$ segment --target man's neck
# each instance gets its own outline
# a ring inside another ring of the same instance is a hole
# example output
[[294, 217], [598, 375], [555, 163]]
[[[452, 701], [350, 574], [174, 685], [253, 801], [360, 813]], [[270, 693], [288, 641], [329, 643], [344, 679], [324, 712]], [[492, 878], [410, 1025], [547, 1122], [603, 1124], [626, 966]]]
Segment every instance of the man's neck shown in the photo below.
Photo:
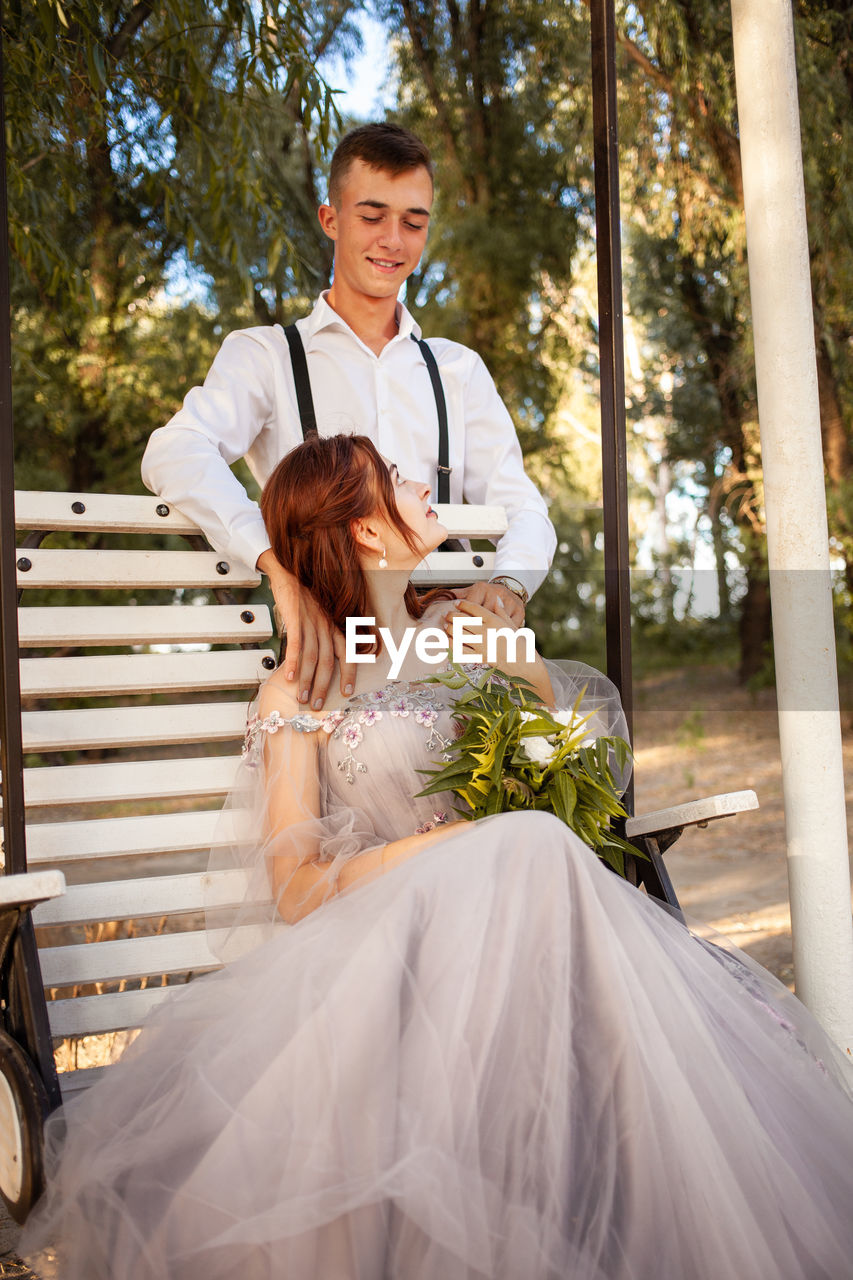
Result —
[[349, 326], [361, 341], [378, 355], [397, 333], [397, 301], [394, 297], [376, 298], [337, 287], [333, 283], [326, 296], [327, 303]]

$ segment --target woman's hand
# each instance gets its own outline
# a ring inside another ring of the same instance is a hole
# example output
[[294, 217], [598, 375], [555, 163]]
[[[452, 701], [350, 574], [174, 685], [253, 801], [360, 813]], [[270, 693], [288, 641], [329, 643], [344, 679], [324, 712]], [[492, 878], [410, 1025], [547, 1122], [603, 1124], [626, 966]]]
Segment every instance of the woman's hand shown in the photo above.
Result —
[[525, 607], [519, 596], [507, 588], [489, 582], [479, 581], [469, 587], [458, 590], [454, 593], [458, 599], [463, 599], [473, 604], [482, 606], [516, 628], [523, 626], [525, 617]]
[[282, 568], [269, 549], [258, 560], [257, 567], [267, 574], [275, 603], [275, 614], [280, 633], [287, 636], [284, 666], [285, 680], [296, 683], [298, 702], [303, 705], [310, 703], [313, 710], [321, 709], [327, 697], [336, 658], [340, 665], [340, 689], [344, 698], [353, 692], [355, 677], [355, 666], [345, 662], [345, 639], [310, 594], [294, 576]]
[[553, 706], [554, 694], [542, 657], [533, 649], [532, 659], [528, 661], [528, 645], [523, 637], [517, 636], [516, 629], [503, 618], [489, 609], [468, 599], [461, 599], [447, 611], [444, 620], [444, 629], [452, 639], [453, 618], [457, 616], [478, 617], [482, 619], [482, 631], [463, 645], [463, 654], [466, 659], [486, 663], [490, 661], [488, 654], [488, 642], [491, 634], [494, 653], [493, 665], [508, 675], [528, 680], [545, 705]]

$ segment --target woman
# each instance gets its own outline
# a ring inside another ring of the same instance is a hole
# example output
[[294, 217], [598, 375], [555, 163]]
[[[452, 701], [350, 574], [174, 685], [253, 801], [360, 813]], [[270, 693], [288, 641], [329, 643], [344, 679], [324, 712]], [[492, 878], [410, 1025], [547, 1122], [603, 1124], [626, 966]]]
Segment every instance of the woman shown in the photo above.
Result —
[[[48, 1124], [48, 1191], [26, 1228], [22, 1249], [43, 1274], [67, 1280], [273, 1280], [652, 1280], [838, 1280], [849, 1275], [853, 1235], [853, 1105], [842, 1059], [801, 1005], [764, 971], [697, 942], [679, 922], [608, 870], [557, 819], [542, 813], [506, 814], [471, 823], [452, 822], [452, 796], [418, 798], [424, 774], [450, 747], [452, 691], [424, 681], [433, 671], [408, 653], [397, 682], [389, 682], [390, 644], [376, 644], [351, 696], [318, 719], [305, 710], [280, 672], [266, 682], [248, 726], [245, 775], [235, 805], [256, 813], [257, 829], [234, 850], [248, 874], [246, 901], [230, 921], [211, 913], [212, 934], [232, 963], [184, 988], [157, 1010], [118, 1066]], [[418, 601], [407, 582], [413, 565], [447, 536], [429, 506], [429, 487], [406, 480], [362, 438], [309, 441], [280, 464], [261, 503], [274, 550], [336, 620], [372, 616], [397, 648], [406, 627], [445, 626], [458, 605], [444, 597]], [[569, 707], [582, 686], [599, 733], [620, 732], [618, 707], [603, 678], [534, 661], [515, 665], [505, 653], [499, 665], [530, 680], [545, 704]], [[493, 629], [500, 619], [475, 609]]]

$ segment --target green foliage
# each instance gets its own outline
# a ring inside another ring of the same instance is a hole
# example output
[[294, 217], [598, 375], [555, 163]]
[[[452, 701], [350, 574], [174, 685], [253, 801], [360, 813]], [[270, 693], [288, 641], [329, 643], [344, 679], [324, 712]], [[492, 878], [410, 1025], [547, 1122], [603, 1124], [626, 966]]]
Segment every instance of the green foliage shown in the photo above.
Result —
[[[309, 11], [282, 0], [168, 0], [164, 3], [42, 0], [40, 5], [13, 3], [3, 7], [13, 304], [13, 374], [18, 484], [32, 488], [140, 490], [139, 462], [148, 435], [172, 415], [188, 387], [202, 381], [225, 329], [272, 319], [287, 294], [300, 310], [327, 268], [324, 251], [305, 211], [314, 219], [313, 165], [336, 117], [330, 88], [314, 69], [317, 54], [348, 33], [346, 18], [355, 5], [319, 4]], [[220, 293], [218, 314], [211, 306], [210, 281]]]
[[463, 341], [482, 354], [516, 420], [525, 450], [541, 446], [558, 388], [542, 355], [553, 313], [561, 306], [582, 227], [589, 225], [592, 195], [588, 77], [588, 24], [583, 5], [555, 0], [511, 0], [502, 6], [420, 0], [386, 0], [380, 10], [400, 33], [395, 46], [401, 88], [398, 115], [431, 145], [437, 167], [437, 201], [427, 253], [407, 292], [409, 302], [426, 331]]
[[449, 672], [436, 674], [428, 680], [460, 691], [451, 714], [461, 732], [449, 750], [451, 762], [433, 773], [431, 782], [419, 795], [430, 795], [453, 790], [465, 806], [457, 810], [465, 820], [520, 810], [548, 811], [558, 817], [615, 870], [624, 875], [624, 853], [638, 854], [638, 850], [610, 830], [611, 819], [625, 816], [610, 764], [611, 754], [617, 769], [623, 770], [631, 754], [628, 744], [619, 737], [588, 738], [587, 726], [591, 713], [581, 717], [579, 710], [584, 694], [583, 689], [570, 712], [547, 712], [524, 679], [510, 678], [492, 668], [475, 677], [455, 663]]
[[[82, 307], [108, 312], [118, 289], [126, 305], [185, 246], [190, 259], [199, 241], [240, 270], [245, 268], [244, 250], [231, 225], [236, 210], [251, 211], [257, 221], [274, 217], [260, 153], [272, 100], [293, 95], [301, 120], [316, 119], [320, 144], [326, 143], [334, 114], [331, 91], [314, 69], [306, 47], [306, 18], [301, 5], [290, 0], [165, 0], [161, 3], [86, 0], [70, 5], [58, 0], [16, 1], [3, 8], [11, 247], [25, 277], [43, 302], [59, 301], [67, 312]], [[279, 254], [288, 242], [286, 227], [280, 225], [270, 254]]]

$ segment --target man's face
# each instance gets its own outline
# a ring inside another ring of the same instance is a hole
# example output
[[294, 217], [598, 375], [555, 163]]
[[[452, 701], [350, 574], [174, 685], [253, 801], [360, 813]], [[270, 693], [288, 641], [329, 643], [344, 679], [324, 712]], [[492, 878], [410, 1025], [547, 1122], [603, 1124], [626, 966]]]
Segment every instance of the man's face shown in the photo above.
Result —
[[342, 184], [338, 208], [327, 205], [320, 207], [319, 216], [324, 232], [335, 244], [335, 286], [375, 298], [396, 296], [401, 285], [417, 267], [426, 241], [433, 194], [432, 181], [426, 169], [421, 167], [393, 176], [384, 171], [368, 167], [361, 159], [353, 162]]

